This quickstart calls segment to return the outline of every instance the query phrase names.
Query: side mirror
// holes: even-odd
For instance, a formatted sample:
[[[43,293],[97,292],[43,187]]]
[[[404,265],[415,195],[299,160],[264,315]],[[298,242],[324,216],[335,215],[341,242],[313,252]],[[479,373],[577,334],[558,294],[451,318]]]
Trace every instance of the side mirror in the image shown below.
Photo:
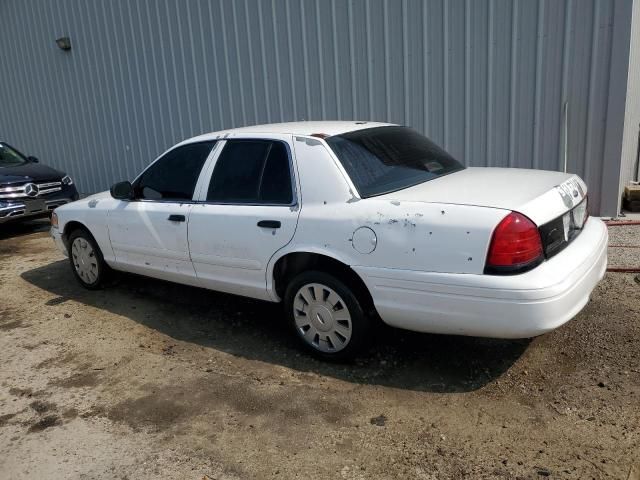
[[[111,187],[110,192],[111,196],[116,199],[125,200],[131,199],[133,196],[133,187],[129,181],[124,181],[113,184]]]
[[[30,162],[35,163],[39,163],[39,159],[37,157],[33,156],[28,156],[27,158]]]

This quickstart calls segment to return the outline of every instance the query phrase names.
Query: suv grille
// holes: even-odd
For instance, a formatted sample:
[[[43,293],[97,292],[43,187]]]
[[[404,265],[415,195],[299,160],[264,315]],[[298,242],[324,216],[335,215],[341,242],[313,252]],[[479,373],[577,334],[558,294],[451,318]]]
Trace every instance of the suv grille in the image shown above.
[[[21,199],[36,198],[62,190],[62,184],[59,180],[54,182],[34,183],[27,183],[16,186],[12,186],[0,187],[0,199]]]

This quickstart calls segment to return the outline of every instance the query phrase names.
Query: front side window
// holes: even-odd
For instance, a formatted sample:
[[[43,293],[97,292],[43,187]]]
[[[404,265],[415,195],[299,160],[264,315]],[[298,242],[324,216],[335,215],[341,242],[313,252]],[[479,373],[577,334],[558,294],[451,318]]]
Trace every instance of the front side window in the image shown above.
[[[464,166],[427,138],[407,127],[391,126],[365,129],[329,137],[326,141],[340,161],[358,190],[360,196],[364,198],[400,190],[465,168]]]
[[[284,143],[279,141],[259,140],[228,140],[216,163],[208,191],[207,202],[241,204],[290,205],[293,200],[293,195],[288,151]]]
[[[14,167],[24,165],[29,161],[21,154],[6,144],[0,143],[0,167]]]
[[[134,184],[134,195],[136,199],[188,201],[192,200],[197,180],[204,164],[215,143],[216,142],[202,142],[182,146],[172,150],[159,159],[144,172]]]

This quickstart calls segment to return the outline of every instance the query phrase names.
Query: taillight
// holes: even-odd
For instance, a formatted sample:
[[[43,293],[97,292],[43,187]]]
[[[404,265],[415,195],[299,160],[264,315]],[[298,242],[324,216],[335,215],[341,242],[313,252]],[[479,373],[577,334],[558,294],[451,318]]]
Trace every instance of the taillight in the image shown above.
[[[494,274],[510,274],[521,273],[538,265],[544,259],[541,239],[537,226],[527,217],[517,212],[510,212],[498,225],[494,231],[490,245],[485,269],[485,273]]]

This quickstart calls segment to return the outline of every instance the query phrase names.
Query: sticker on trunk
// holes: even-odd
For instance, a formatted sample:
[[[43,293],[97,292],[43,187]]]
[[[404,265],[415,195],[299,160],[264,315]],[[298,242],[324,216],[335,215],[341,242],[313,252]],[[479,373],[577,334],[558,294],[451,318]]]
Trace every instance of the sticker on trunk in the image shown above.
[[[576,177],[573,177],[568,180],[557,186],[556,189],[561,197],[565,205],[568,209],[572,209],[576,205],[581,202],[584,195],[584,191],[579,181]]]

